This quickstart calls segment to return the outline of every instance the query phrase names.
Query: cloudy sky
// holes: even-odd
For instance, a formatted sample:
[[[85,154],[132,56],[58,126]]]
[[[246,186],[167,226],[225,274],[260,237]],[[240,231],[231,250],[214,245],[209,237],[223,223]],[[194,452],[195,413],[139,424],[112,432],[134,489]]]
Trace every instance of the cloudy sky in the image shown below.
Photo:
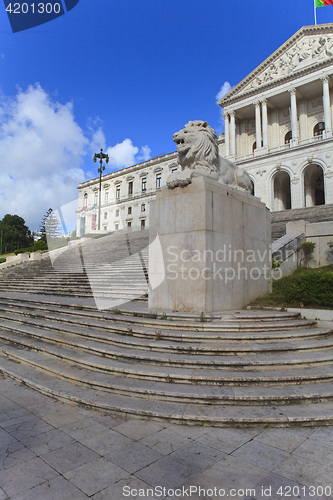
[[[31,229],[37,229],[46,211],[76,199],[78,183],[97,176],[97,167],[92,160],[93,154],[103,147],[111,157],[105,173],[175,150],[171,135],[191,119],[206,119],[218,132],[222,131],[221,111],[215,101],[242,79],[300,28],[314,23],[313,0],[266,0],[229,2],[222,0],[80,0],[78,5],[65,15],[45,25],[13,34],[3,4],[0,8],[0,219],[7,213],[17,214],[23,217]],[[333,22],[333,6],[317,9],[318,23]]]

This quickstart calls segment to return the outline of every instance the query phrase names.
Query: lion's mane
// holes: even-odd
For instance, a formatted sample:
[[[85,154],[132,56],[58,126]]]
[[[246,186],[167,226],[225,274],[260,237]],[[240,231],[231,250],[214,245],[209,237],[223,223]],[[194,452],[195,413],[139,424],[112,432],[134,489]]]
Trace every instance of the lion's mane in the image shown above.
[[[216,132],[210,127],[206,121],[197,120],[195,121],[189,121],[183,129],[173,135],[173,140],[177,145],[178,157],[178,161],[183,171],[185,168],[194,169],[201,169],[210,172],[219,172],[219,155]]]

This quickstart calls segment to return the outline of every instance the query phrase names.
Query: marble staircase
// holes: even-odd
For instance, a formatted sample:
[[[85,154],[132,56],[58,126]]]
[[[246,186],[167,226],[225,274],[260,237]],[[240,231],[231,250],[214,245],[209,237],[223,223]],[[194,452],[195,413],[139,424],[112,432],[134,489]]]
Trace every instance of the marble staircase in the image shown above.
[[[237,311],[233,313],[206,315],[171,313],[167,315],[149,312],[145,303],[133,302],[117,310],[99,311],[95,307],[76,304],[69,297],[66,303],[26,294],[19,298],[1,293],[0,348],[0,370],[45,394],[109,412],[119,412],[134,416],[182,423],[218,426],[261,425],[283,426],[302,425],[333,425],[333,330],[329,325],[301,319],[297,314],[273,311]]]
[[[220,426],[272,425],[279,426],[333,424],[333,325],[304,320],[294,313],[271,311],[248,311],[203,315],[175,312],[165,314],[148,310],[146,301],[125,302],[135,294],[139,296],[147,292],[148,231],[136,232],[124,231],[68,249],[53,262],[46,260],[10,268],[0,273],[0,371],[45,394],[112,413],[119,412],[134,416],[181,423]],[[93,298],[118,297],[123,303],[120,308],[97,310]]]
[[[82,298],[87,297],[93,297],[116,298],[125,300],[129,298],[143,296],[147,293],[148,289],[147,279],[149,234],[147,229],[143,231],[121,231],[102,238],[89,240],[77,246],[68,249],[52,261],[48,258],[38,262],[25,263],[0,271],[0,291],[49,295],[69,296]]]

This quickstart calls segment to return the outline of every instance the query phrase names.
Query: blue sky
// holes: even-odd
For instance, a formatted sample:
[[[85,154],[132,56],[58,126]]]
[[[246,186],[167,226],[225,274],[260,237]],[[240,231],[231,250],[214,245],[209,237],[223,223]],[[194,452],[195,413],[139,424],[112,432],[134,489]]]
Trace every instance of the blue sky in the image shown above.
[[[216,131],[221,131],[221,114],[215,98],[225,81],[234,86],[299,29],[303,26],[314,24],[313,0],[260,0],[255,1],[238,0],[233,2],[218,0],[80,0],[79,4],[67,14],[45,25],[13,34],[4,7],[0,5],[0,174],[0,218],[6,213],[16,213],[24,217],[31,228],[36,228],[46,210],[75,199],[77,183],[96,176],[97,168],[91,158],[100,147],[108,148],[111,158],[107,172],[174,150],[172,134],[190,120],[205,119]],[[333,7],[317,8],[318,23],[333,22]]]

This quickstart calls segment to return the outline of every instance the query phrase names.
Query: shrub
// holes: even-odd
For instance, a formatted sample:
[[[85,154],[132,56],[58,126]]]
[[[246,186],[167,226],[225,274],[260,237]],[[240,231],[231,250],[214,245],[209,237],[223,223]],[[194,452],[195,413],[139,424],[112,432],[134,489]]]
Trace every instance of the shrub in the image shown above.
[[[298,305],[301,303],[305,306],[310,306],[315,307],[317,306],[333,308],[333,266],[327,266],[319,269],[312,269],[304,268],[296,271],[293,275],[285,277],[274,282],[273,287],[273,294],[275,298],[292,305]]]
[[[35,251],[42,250],[46,250],[48,249],[47,244],[44,240],[39,240],[35,242],[33,246],[33,252]]]
[[[309,261],[310,261],[316,245],[316,243],[308,241],[301,243],[301,248],[303,251],[304,255],[305,265],[308,265]]]

